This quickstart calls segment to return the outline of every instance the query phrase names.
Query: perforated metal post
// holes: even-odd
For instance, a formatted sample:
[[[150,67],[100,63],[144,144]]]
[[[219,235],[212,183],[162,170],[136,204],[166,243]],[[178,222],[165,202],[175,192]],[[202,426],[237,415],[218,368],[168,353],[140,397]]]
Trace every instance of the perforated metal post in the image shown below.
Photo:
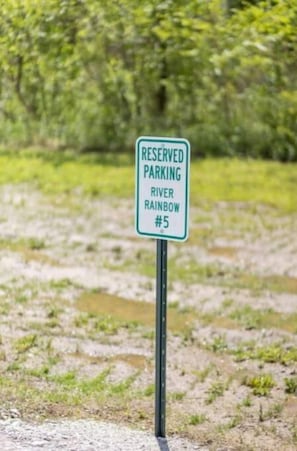
[[[156,348],[155,381],[155,437],[165,437],[166,413],[166,348],[167,326],[167,240],[157,239],[157,252],[156,297]]]

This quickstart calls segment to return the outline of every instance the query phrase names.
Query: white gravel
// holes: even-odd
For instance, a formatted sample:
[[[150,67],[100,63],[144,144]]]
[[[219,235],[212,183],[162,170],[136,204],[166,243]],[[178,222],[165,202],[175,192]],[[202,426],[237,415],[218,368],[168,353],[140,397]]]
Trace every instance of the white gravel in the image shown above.
[[[16,451],[20,450],[25,451],[47,450],[90,451],[193,451],[197,450],[202,451],[206,451],[207,449],[182,438],[174,437],[157,439],[153,434],[109,423],[99,422],[92,420],[64,421],[55,422],[33,423],[25,422],[19,419],[9,419],[0,421],[0,437],[1,451]]]

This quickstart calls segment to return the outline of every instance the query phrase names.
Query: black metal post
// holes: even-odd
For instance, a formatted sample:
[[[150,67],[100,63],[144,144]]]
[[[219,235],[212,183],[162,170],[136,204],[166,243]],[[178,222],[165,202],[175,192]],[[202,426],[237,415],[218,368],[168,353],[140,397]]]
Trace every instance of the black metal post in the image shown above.
[[[155,376],[155,437],[165,437],[166,409],[166,351],[167,319],[167,240],[159,239],[157,241],[157,252],[156,305],[156,353]]]

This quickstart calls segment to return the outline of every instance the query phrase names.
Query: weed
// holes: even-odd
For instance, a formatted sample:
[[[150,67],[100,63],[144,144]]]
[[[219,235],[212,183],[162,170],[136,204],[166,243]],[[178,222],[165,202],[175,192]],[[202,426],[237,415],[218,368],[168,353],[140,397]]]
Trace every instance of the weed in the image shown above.
[[[46,247],[45,243],[42,239],[34,238],[30,238],[28,241],[28,245],[31,250],[41,250],[45,248]]]
[[[250,377],[246,377],[243,381],[243,384],[251,388],[254,395],[259,396],[268,396],[271,390],[275,385],[275,383],[271,375],[269,374],[262,374],[262,375]]]
[[[129,390],[137,375],[137,373],[120,382],[121,383],[114,384],[108,383],[107,378],[110,372],[110,368],[107,368],[94,378],[90,379],[86,379],[78,380],[74,372],[66,373],[65,375],[56,377],[54,380],[66,388],[70,388],[78,393],[81,393],[86,396],[100,396],[103,392],[107,395],[111,396],[116,395],[123,395]]]
[[[151,396],[153,395],[155,390],[155,385],[153,384],[149,384],[151,385],[148,385],[144,391],[144,395],[147,396]]]
[[[293,346],[289,348],[285,349],[281,344],[273,344],[268,346],[258,347],[254,347],[248,346],[247,348],[241,347],[231,352],[234,354],[237,361],[242,361],[250,359],[256,359],[266,363],[280,363],[284,365],[288,365],[292,363],[297,361],[297,348]]]
[[[225,298],[227,299],[223,299],[225,300],[223,301],[221,306],[223,311],[229,308],[234,304],[234,300],[230,298]]]
[[[60,321],[59,323],[58,319],[54,318],[52,319],[50,319],[46,324],[45,323],[46,327],[51,328],[55,328],[60,326]]]
[[[17,360],[8,365],[7,370],[9,372],[19,371],[21,369],[21,365],[19,360]]]
[[[204,382],[210,373],[215,369],[215,365],[214,364],[210,364],[203,369],[199,371],[193,371],[193,374],[197,377],[197,381],[202,383],[203,382]]]
[[[97,251],[97,249],[96,244],[91,243],[87,245],[85,251],[86,249],[86,252],[92,253]]]
[[[23,304],[27,302],[28,300],[28,296],[25,294],[17,294],[15,298],[15,302],[19,304]]]
[[[155,331],[153,330],[145,330],[142,334],[142,338],[148,339],[150,340],[154,340],[155,336]]]
[[[74,322],[74,326],[79,328],[87,326],[89,322],[89,314],[85,314],[84,313],[77,315],[74,319],[73,324]]]
[[[56,318],[54,319],[58,318],[59,313],[63,312],[61,311],[63,310],[57,307],[51,307],[47,314],[47,317],[51,319]]]
[[[224,337],[220,335],[216,337],[215,337],[212,342],[207,346],[211,351],[216,352],[220,352],[225,351],[228,349],[228,345]]]
[[[226,429],[232,429],[239,425],[241,423],[242,419],[243,418],[239,415],[236,415],[230,419],[225,426]]]
[[[46,377],[49,373],[50,369],[50,367],[46,365],[43,366],[37,369],[32,369],[26,372],[30,375],[38,378],[42,378]]]
[[[70,371],[60,375],[54,376],[51,378],[55,383],[61,385],[65,387],[71,387],[75,386],[76,382],[76,374],[74,371]]]
[[[247,305],[240,309],[235,310],[230,314],[230,318],[239,321],[239,322],[245,329],[249,330],[253,329],[257,329],[261,323],[261,317],[259,311],[253,309],[249,306]]]
[[[190,325],[185,324],[184,331],[180,334],[179,332],[179,335],[181,335],[183,340],[183,344],[192,343],[193,343],[194,339],[193,334],[193,327],[188,326]]]
[[[23,353],[30,349],[34,346],[36,345],[37,337],[37,335],[35,334],[29,334],[18,339],[14,342],[14,346],[15,350],[19,353]]]
[[[174,392],[170,394],[170,399],[174,401],[180,401],[185,397],[186,393],[184,392]]]
[[[295,376],[296,377],[286,378],[284,379],[285,383],[285,392],[291,394],[297,395],[297,377]]]
[[[261,402],[259,405],[259,411],[258,418],[259,422],[264,422],[265,420],[263,408],[263,406]]]
[[[105,334],[112,335],[117,334],[120,328],[125,328],[129,330],[135,330],[138,326],[138,325],[137,321],[120,321],[114,318],[110,315],[103,315],[96,318],[94,325],[95,330],[99,332],[104,332]]]
[[[114,384],[110,384],[110,385],[108,388],[108,392],[113,395],[122,395],[128,391],[130,389],[138,374],[138,372],[137,372],[132,375],[128,377],[124,380],[118,383]]]
[[[51,288],[58,290],[58,291],[69,288],[74,286],[74,284],[70,279],[66,278],[63,279],[50,281],[52,282],[50,284]]]
[[[202,424],[206,421],[207,421],[207,419],[206,415],[202,414],[194,414],[190,416],[188,422],[189,425],[193,425],[194,426]]]
[[[122,246],[118,245],[114,246],[111,249],[111,250],[115,256],[115,257],[120,258],[121,255],[123,251]]]
[[[242,404],[242,406],[247,407],[251,407],[252,403],[251,398],[249,395],[247,397],[243,399]]]
[[[206,404],[210,404],[215,401],[217,397],[219,397],[223,396],[224,392],[226,389],[226,384],[223,383],[219,381],[217,382],[213,382],[208,391],[207,390],[208,395],[206,399]]]
[[[263,310],[255,309],[248,305],[234,310],[227,316],[231,319],[237,322],[246,329],[249,330],[254,329],[271,328],[273,327],[285,330],[292,333],[295,333],[296,329],[297,316],[296,313],[288,314],[284,314],[276,312],[271,309],[267,309]]]
[[[265,419],[278,418],[281,414],[284,408],[284,404],[278,403],[279,402],[275,403],[269,408],[265,414]]]

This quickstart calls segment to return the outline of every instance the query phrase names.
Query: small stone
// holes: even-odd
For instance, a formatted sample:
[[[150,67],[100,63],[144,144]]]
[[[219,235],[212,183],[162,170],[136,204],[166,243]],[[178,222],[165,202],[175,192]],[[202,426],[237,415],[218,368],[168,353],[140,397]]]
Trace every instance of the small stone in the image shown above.
[[[19,418],[20,416],[20,412],[15,408],[11,408],[9,411],[10,417],[13,418]]]

